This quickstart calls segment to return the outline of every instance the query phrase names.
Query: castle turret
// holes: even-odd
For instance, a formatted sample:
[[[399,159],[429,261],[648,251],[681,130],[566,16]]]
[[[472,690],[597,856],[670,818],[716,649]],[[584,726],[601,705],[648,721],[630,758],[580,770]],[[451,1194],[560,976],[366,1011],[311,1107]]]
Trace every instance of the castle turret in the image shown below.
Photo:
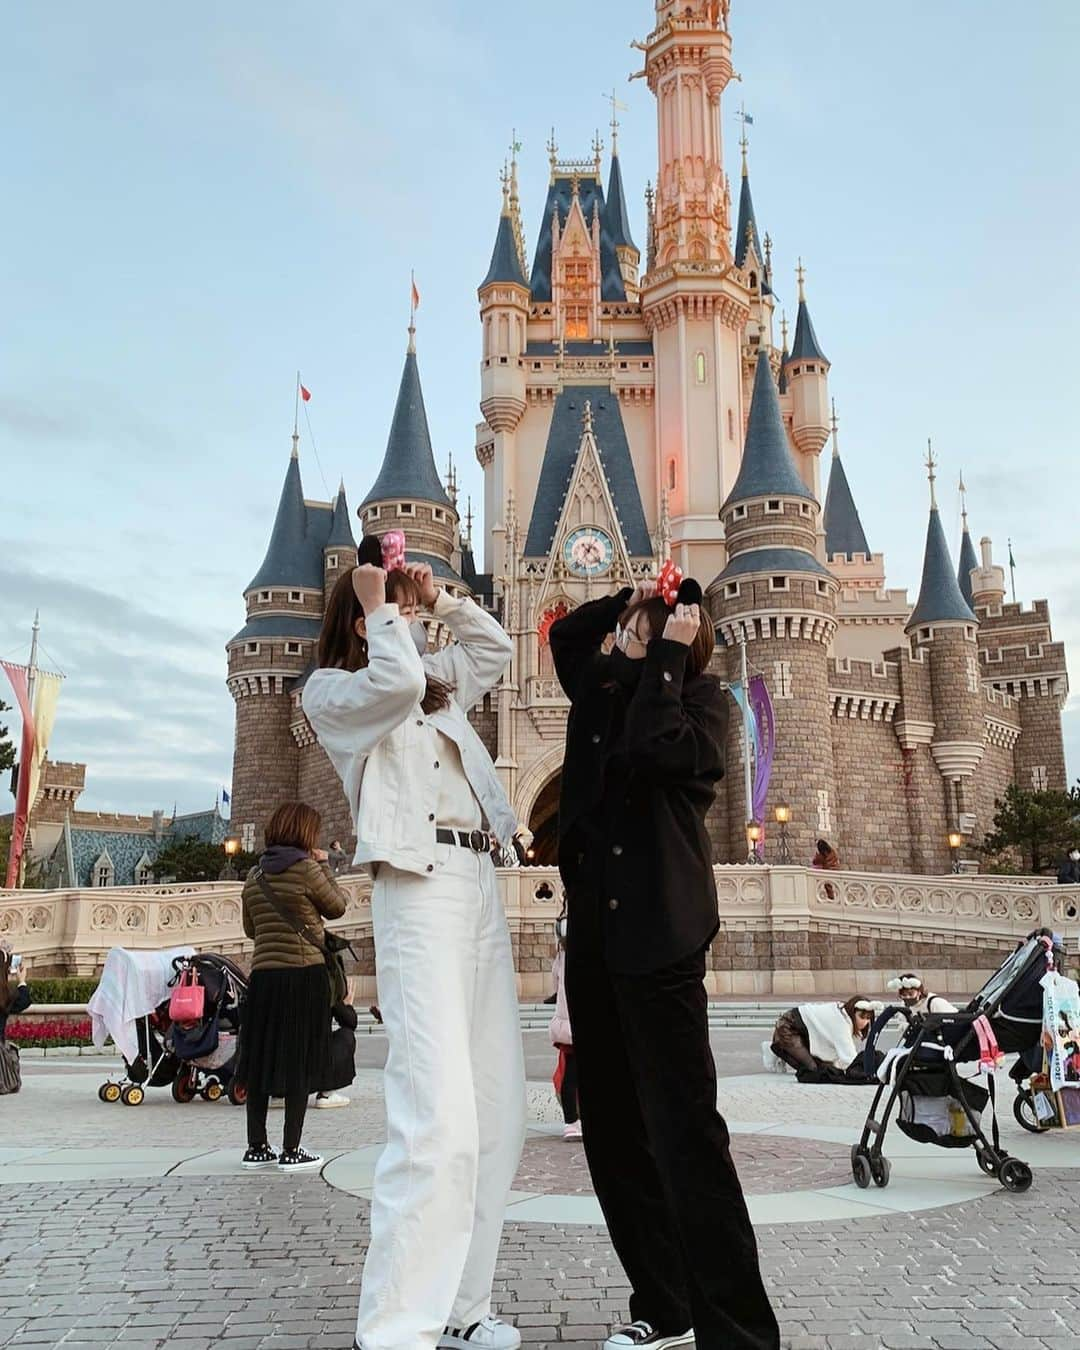
[[[796,468],[784,426],[768,352],[758,354],[742,464],[735,484],[721,509],[730,557],[726,566],[709,588],[707,601],[725,649],[730,681],[740,679],[741,644],[746,643],[750,672],[763,674],[776,708],[776,741],[769,800],[792,806],[791,838],[795,857],[810,857],[818,836],[833,837],[836,832],[834,771],[827,672],[829,647],[835,632],[836,581],[816,556],[820,507]],[[729,860],[745,857],[743,777],[734,772],[728,774]],[[738,718],[733,718],[731,765],[740,761]]]
[[[640,252],[632,238],[617,146],[617,122],[613,121],[613,140],[608,189],[602,217],[602,227],[609,239],[615,253],[628,300],[637,300],[639,279]]]
[[[351,525],[344,483],[342,479],[334,502],[330,532],[324,550],[324,590],[327,601],[341,573],[355,568],[357,560],[357,548]]]
[[[950,556],[936,501],[936,463],[931,452],[928,459],[931,500],[920,595],[905,629],[916,652],[923,651],[929,661],[934,727],[930,751],[946,785],[946,814],[952,828],[959,828],[961,816],[974,812],[970,782],[984,755],[985,706],[978,660],[978,622],[961,591]]]
[[[1005,576],[1003,568],[994,564],[992,554],[992,540],[984,536],[980,541],[981,562],[969,575],[972,592],[971,608],[980,609],[1000,606],[1005,598]]]
[[[462,581],[450,564],[457,545],[458,513],[440,478],[435,463],[417,361],[414,328],[410,327],[408,348],[387,445],[379,475],[357,512],[366,533],[383,534],[389,529],[399,529],[405,532],[409,557],[430,563],[438,575],[461,589]]]
[[[824,523],[827,560],[838,559],[850,562],[859,554],[868,562],[872,555],[841,458],[836,430],[835,410],[833,416],[833,449],[830,473],[824,511]]]
[[[228,685],[236,704],[236,733],[232,789],[232,819],[250,849],[261,840],[264,823],[276,805],[297,795],[297,744],[292,728],[293,687],[313,661],[323,613],[327,546],[335,516],[335,504],[305,501],[301,480],[296,433],[265,559],[244,592],[248,622],[227,642]]]
[[[798,270],[799,303],[794,341],[786,366],[787,387],[792,399],[792,436],[800,455],[800,471],[805,480],[816,492],[819,481],[818,457],[829,435],[829,407],[828,374],[831,365],[823,352],[816,335],[805,296],[805,272],[800,262]]]

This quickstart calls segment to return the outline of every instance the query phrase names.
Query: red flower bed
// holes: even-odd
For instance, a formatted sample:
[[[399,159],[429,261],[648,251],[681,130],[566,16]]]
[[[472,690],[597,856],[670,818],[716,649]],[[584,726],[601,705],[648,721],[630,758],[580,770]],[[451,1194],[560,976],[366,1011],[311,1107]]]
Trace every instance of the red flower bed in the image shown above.
[[[91,1023],[89,1018],[70,1019],[37,1017],[33,1018],[13,1017],[7,1022],[6,1037],[23,1048],[52,1048],[62,1046],[87,1046],[91,1044]]]

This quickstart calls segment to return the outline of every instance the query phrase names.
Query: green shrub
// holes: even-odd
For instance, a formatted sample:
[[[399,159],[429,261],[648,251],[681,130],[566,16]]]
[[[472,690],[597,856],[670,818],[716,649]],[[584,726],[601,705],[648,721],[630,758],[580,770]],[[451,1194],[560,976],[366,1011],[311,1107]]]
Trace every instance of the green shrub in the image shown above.
[[[86,1004],[97,987],[99,981],[95,978],[82,978],[70,977],[37,979],[30,968],[29,981],[35,1005],[60,1004]]]

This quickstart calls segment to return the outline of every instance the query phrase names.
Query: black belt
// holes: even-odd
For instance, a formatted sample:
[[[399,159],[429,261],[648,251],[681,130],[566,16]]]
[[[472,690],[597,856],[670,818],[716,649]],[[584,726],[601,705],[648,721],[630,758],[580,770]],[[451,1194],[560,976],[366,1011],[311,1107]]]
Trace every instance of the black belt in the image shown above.
[[[439,827],[436,831],[436,839],[438,843],[458,846],[482,854],[489,854],[498,851],[500,846],[495,836],[485,831],[479,830],[465,831]]]

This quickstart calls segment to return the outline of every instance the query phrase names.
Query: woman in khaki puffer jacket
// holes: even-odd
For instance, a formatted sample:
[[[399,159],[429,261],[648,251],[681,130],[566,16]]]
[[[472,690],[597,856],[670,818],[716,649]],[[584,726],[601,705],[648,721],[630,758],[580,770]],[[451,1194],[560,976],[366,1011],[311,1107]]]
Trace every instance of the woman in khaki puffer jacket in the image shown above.
[[[276,810],[265,828],[266,849],[245,882],[242,896],[244,931],[254,942],[251,979],[242,1019],[237,1077],[247,1088],[248,1149],[241,1164],[249,1170],[276,1164],[284,1170],[309,1170],[321,1166],[321,1159],[299,1147],[309,1093],[323,1087],[329,1068],[331,992],[323,949],[325,945],[324,920],[338,918],[346,911],[346,896],[333,879],[324,852],[316,848],[321,826],[320,813],[304,803],[287,803]],[[266,1126],[270,1097],[285,1098],[284,1142],[280,1159],[268,1145]]]

